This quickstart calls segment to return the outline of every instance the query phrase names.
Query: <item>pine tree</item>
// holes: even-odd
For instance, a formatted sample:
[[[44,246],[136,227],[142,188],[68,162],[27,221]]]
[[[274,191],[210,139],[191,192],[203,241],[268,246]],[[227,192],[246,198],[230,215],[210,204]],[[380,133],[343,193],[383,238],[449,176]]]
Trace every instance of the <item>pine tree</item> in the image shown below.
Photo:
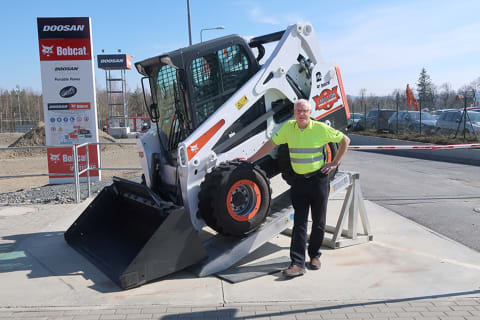
[[[425,68],[422,68],[417,84],[417,90],[419,97],[419,103],[421,103],[422,109],[425,108],[431,109],[434,105],[434,101],[435,89],[430,77],[427,73]]]

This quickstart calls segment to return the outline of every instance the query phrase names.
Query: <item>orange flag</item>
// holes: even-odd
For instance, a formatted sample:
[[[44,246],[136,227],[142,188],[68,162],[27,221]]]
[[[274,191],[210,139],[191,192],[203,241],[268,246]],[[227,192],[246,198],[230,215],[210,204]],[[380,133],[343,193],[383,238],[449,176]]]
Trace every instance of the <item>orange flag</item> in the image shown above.
[[[406,91],[407,101],[407,106],[408,110],[418,111],[419,109],[418,103],[413,94],[408,84],[407,85]]]

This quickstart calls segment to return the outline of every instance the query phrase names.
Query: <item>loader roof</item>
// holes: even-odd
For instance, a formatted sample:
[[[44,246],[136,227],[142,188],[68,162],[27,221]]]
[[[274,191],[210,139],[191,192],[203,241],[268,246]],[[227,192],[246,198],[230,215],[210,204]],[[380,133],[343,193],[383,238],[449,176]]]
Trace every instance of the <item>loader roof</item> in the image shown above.
[[[152,68],[167,64],[178,69],[186,69],[185,61],[190,61],[192,56],[199,56],[203,52],[211,52],[223,44],[229,45],[241,42],[244,46],[248,46],[246,40],[241,36],[237,34],[233,34],[199,43],[172,51],[134,63],[138,72],[143,75],[148,76]]]

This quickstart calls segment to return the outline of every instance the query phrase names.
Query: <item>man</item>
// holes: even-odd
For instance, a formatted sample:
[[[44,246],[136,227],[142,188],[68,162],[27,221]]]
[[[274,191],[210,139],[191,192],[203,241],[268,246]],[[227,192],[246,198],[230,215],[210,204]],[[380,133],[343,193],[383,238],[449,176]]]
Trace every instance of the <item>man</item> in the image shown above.
[[[334,129],[323,123],[309,119],[312,111],[307,100],[301,99],[296,102],[294,106],[295,120],[287,121],[274,136],[246,161],[253,162],[268,154],[275,146],[288,143],[291,164],[295,174],[291,187],[290,193],[292,204],[294,208],[294,224],[290,250],[291,264],[289,268],[283,271],[284,276],[293,277],[302,275],[306,272],[305,255],[307,240],[308,210],[311,206],[312,222],[312,228],[308,248],[308,254],[310,258],[309,268],[313,270],[320,270],[320,248],[324,238],[326,219],[326,212],[330,186],[328,174],[338,167],[345,154],[350,143],[350,139],[338,130]],[[340,147],[333,161],[327,164],[324,158],[324,146],[331,142],[340,143]]]

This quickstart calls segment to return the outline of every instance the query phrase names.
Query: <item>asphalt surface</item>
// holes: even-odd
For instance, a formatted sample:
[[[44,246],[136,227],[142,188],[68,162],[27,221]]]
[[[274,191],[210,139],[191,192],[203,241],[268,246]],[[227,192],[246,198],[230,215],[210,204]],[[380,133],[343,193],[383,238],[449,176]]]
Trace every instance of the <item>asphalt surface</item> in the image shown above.
[[[360,172],[360,178],[362,190],[365,199],[372,201],[384,207],[480,252],[480,168],[476,166],[410,158],[351,150],[347,153],[341,169]]]

